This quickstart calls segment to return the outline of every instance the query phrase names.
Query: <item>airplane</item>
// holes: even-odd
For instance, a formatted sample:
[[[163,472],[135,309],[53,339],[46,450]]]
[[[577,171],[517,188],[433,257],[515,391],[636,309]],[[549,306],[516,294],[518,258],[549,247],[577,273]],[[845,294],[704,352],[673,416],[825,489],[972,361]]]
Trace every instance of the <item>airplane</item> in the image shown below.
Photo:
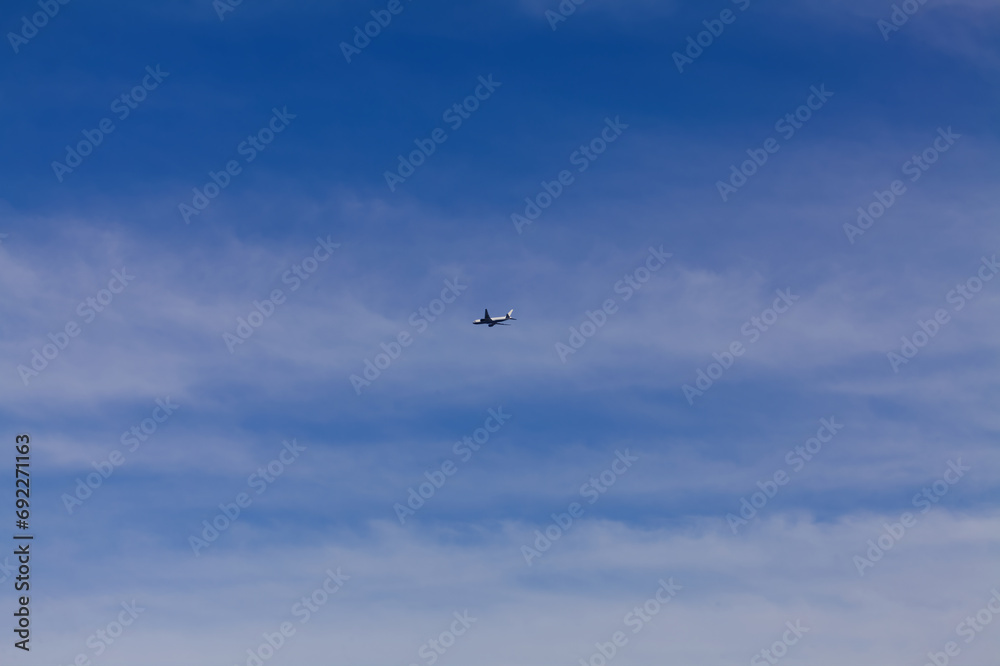
[[[511,317],[513,309],[508,312],[505,317],[491,318],[486,308],[484,318],[473,322],[474,325],[486,324],[490,327],[497,325],[508,325],[501,323],[510,320],[517,320]]]

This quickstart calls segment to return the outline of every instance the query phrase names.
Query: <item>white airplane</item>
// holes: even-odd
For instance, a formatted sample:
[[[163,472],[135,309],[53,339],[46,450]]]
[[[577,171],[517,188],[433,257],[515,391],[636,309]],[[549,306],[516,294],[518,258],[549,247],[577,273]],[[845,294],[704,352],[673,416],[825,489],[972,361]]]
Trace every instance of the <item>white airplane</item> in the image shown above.
[[[476,320],[472,323],[477,325],[486,324],[490,327],[497,325],[508,325],[501,323],[510,320],[517,320],[511,317],[513,309],[508,312],[505,317],[491,318],[487,308],[483,319]]]

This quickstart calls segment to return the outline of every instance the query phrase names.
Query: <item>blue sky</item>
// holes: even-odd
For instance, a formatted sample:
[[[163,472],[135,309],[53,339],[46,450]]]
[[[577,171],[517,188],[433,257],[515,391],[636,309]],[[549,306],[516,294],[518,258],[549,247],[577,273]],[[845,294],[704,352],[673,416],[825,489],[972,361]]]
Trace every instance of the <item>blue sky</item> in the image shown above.
[[[592,664],[623,631],[610,663],[758,664],[781,663],[923,664],[953,641],[957,664],[988,664],[1000,646],[998,623],[968,629],[999,587],[997,387],[997,125],[1000,7],[994,0],[929,0],[885,39],[878,21],[892,21],[891,2],[586,0],[552,29],[556,1],[457,3],[409,0],[349,63],[339,45],[390,3],[245,0],[221,17],[209,0],[168,4],[70,1],[31,36],[13,40],[40,5],[19,0],[6,12],[0,206],[4,431],[33,436],[32,652],[0,646],[4,664],[190,664]],[[392,190],[385,174],[441,128],[446,139]],[[565,172],[572,178],[529,225],[511,220]],[[673,57],[709,27],[722,30],[679,72]],[[112,643],[97,639],[132,602],[143,609]],[[225,185],[198,214],[183,215],[214,174]],[[470,325],[486,308],[519,320],[496,331]],[[101,139],[68,173],[66,147]],[[751,174],[723,199],[719,187],[734,167]],[[459,127],[443,114],[478,91]],[[863,233],[850,230],[861,206],[879,216]],[[293,628],[277,650],[260,649],[283,626]],[[643,604],[658,611],[636,625],[627,613]],[[775,123],[795,112],[803,120],[791,135]],[[301,598],[329,598],[303,619]],[[209,543],[205,522],[226,525]]]

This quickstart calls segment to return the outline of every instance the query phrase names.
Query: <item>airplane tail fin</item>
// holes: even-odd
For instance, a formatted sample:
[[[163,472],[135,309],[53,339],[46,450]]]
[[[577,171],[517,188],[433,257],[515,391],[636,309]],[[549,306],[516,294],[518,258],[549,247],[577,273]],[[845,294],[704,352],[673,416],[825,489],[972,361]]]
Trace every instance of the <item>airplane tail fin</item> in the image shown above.
[[[491,319],[490,318],[490,316],[488,312],[488,309],[485,309],[485,313],[484,318],[487,320]]]
[[[511,316],[513,312],[513,309],[512,309],[507,313],[506,317],[509,319],[512,318]]]

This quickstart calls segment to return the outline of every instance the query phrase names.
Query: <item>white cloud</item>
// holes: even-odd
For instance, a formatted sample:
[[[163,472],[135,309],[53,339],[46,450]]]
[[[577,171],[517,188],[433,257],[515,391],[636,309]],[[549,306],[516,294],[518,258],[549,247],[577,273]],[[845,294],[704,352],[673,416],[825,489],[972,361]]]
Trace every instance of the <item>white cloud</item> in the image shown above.
[[[232,663],[282,621],[295,621],[297,632],[274,663],[328,664],[331,648],[344,663],[423,663],[416,651],[428,639],[447,629],[453,612],[467,610],[478,622],[445,658],[451,661],[475,660],[481,664],[577,662],[620,629],[631,638],[619,657],[626,664],[668,658],[695,664],[743,663],[782,635],[786,621],[800,620],[809,631],[795,649],[796,659],[818,664],[862,663],[909,664],[953,638],[958,619],[983,607],[998,582],[992,574],[1000,516],[933,512],[925,516],[862,578],[850,559],[899,514],[853,516],[831,524],[779,515],[763,521],[740,538],[706,525],[635,530],[616,523],[586,522],[572,529],[529,570],[517,546],[533,536],[530,525],[509,524],[503,532],[480,532],[470,544],[443,532],[419,534],[387,524],[374,524],[365,540],[340,531],[311,546],[280,546],[194,558],[141,549],[90,568],[95,591],[80,595],[60,586],[37,621],[50,639],[39,647],[41,658],[64,662],[83,647],[84,639],[112,614],[120,599],[138,599],[146,614],[101,661],[109,663]],[[291,605],[322,583],[325,569],[338,567],[352,577],[306,625],[291,616]],[[653,596],[661,578],[671,578],[684,589],[637,635],[623,624],[624,615]],[[989,626],[966,651],[969,656],[989,654],[1000,642],[1000,635]],[[143,561],[147,582],[139,585],[111,572],[126,562],[131,568]]]

